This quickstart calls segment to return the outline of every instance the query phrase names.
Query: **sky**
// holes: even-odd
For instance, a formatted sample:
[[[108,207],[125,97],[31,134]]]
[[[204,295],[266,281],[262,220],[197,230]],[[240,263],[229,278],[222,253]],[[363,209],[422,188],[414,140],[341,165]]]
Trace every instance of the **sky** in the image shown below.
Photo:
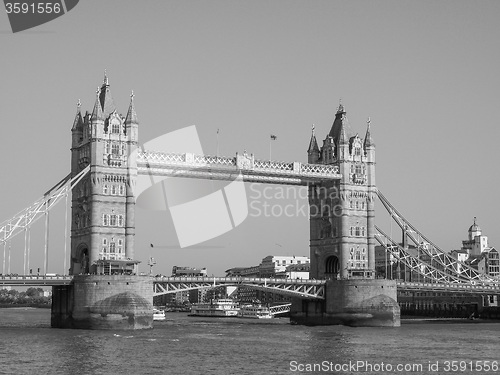
[[[500,246],[498,172],[496,151],[500,137],[498,108],[500,80],[500,50],[498,46],[500,1],[252,1],[86,0],[62,17],[32,29],[12,34],[6,13],[0,13],[0,112],[2,173],[0,179],[0,221],[6,220],[35,200],[70,171],[71,128],[79,98],[84,110],[92,110],[97,86],[101,85],[105,69],[118,112],[126,113],[133,89],[141,143],[178,129],[195,124],[205,153],[215,155],[219,128],[219,155],[231,156],[245,150],[259,159],[269,159],[271,133],[278,136],[272,144],[272,159],[306,162],[312,123],[320,144],[329,131],[341,99],[352,129],[364,138],[368,116],[376,145],[377,187],[408,220],[444,250],[459,249],[474,216],[492,246]],[[251,208],[249,217],[234,230],[192,248],[180,249],[169,213],[137,209],[135,254],[145,272],[149,256],[156,259],[155,272],[169,275],[173,266],[207,267],[208,274],[222,275],[230,267],[257,265],[267,255],[309,255],[309,223],[301,208],[308,205],[303,189],[287,189],[274,185],[257,186],[246,184],[247,195],[254,200],[265,191],[276,214],[289,204],[298,209],[295,215],[266,215]],[[64,202],[54,210],[50,223],[49,272],[63,272]],[[43,264],[43,221],[33,228],[30,268]],[[23,268],[24,239],[22,235],[11,244],[12,273]],[[376,224],[390,229],[390,220],[380,202],[376,207]],[[392,228],[395,237],[399,236],[394,224]]]

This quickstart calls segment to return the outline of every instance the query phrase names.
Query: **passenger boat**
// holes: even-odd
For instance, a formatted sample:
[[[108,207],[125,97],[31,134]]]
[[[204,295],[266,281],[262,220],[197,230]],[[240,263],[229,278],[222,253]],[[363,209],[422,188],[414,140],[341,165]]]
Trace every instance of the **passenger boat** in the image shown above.
[[[273,315],[268,307],[266,307],[259,305],[242,305],[238,313],[238,317],[245,318],[264,319],[268,319],[273,318]]]
[[[209,303],[200,303],[192,305],[191,312],[190,316],[197,316],[220,317],[235,317],[238,315],[239,307],[238,303],[230,299],[217,299],[212,301]]]
[[[166,319],[165,312],[164,310],[159,310],[161,309],[154,308],[153,311],[153,321],[161,321]]]

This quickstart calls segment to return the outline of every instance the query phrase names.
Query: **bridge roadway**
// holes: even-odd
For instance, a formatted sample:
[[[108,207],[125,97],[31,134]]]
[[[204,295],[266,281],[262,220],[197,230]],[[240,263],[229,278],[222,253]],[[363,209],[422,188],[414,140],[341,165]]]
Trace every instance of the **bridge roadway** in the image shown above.
[[[255,278],[233,277],[188,277],[144,276],[153,278],[154,296],[189,290],[227,286],[245,286],[270,292],[303,298],[324,299],[326,280]],[[405,282],[398,279],[397,284],[398,291],[417,291],[454,292],[484,294],[500,294],[500,284],[456,283]],[[70,275],[0,275],[0,287],[13,286],[41,287],[46,286],[69,285],[74,277]]]

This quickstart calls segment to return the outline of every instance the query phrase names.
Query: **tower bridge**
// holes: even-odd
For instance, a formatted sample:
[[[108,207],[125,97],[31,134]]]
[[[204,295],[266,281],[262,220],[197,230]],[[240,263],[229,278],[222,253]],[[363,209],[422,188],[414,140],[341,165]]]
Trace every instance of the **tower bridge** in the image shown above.
[[[368,120],[364,138],[352,134],[344,106],[339,104],[331,129],[320,147],[313,128],[307,152],[308,163],[260,160],[246,153],[225,157],[146,150],[138,145],[139,123],[132,94],[126,117],[118,113],[111,94],[107,76],[97,92],[93,111],[82,113],[79,102],[72,128],[71,173],[30,206],[0,225],[0,240],[3,245],[3,265],[0,285],[53,285],[52,327],[101,328],[149,328],[152,324],[152,298],[156,295],[197,288],[207,288],[228,285],[247,286],[293,296],[291,320],[300,324],[335,324],[393,326],[399,325],[399,309],[396,290],[441,290],[484,294],[500,292],[498,278],[482,274],[441,250],[424,236],[401,215],[377,189],[375,178],[375,145]],[[136,275],[138,262],[135,258],[135,191],[137,178],[142,175],[157,177],[182,177],[308,186],[309,205],[318,208],[310,211],[310,280],[223,278],[154,278]],[[40,277],[27,274],[30,256],[29,227],[39,219],[45,217],[46,236],[44,274],[48,272],[46,257],[48,246],[48,213],[59,200],[68,200],[71,193],[71,221],[66,223],[65,236],[70,236],[70,249],[65,248],[64,263],[69,256],[69,275]],[[375,245],[377,241],[412,274],[422,275],[424,282],[378,279],[375,270]],[[417,256],[375,226],[375,201],[377,197],[418,251]],[[24,267],[20,277],[5,271],[7,244],[12,237],[21,233],[25,233]]]

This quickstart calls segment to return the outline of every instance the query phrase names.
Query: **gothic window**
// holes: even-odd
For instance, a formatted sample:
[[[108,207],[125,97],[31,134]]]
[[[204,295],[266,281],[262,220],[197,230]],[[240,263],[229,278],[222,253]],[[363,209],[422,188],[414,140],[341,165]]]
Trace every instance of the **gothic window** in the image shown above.
[[[118,215],[118,225],[119,227],[123,227],[124,226],[124,222],[123,215]]]
[[[105,214],[103,214],[103,226],[109,226],[109,215]]]
[[[356,200],[355,205],[356,210],[360,209],[359,208],[359,202],[357,201]]]
[[[114,156],[118,156],[119,154],[119,144],[113,143],[111,148],[112,152],[112,153]]]
[[[124,185],[120,185],[119,188],[119,195],[123,195],[121,196],[125,195],[125,187]]]
[[[109,185],[105,184],[103,186],[103,194],[107,195],[108,193],[108,186]]]
[[[116,243],[114,242],[110,242],[110,253],[113,254],[116,252]]]
[[[127,154],[125,152],[125,143],[122,143],[121,146],[121,150],[120,154],[123,155]]]
[[[350,236],[353,236],[354,231],[354,227],[351,226],[350,229]]]
[[[363,170],[362,165],[356,165],[355,170],[356,175],[362,175],[363,173],[362,174]],[[357,150],[359,150],[358,148]]]
[[[102,242],[103,246],[107,246],[107,239],[105,238],[103,238]]]
[[[355,155],[357,156],[361,156],[361,149],[360,147],[356,147],[355,150]]]
[[[112,186],[111,184],[111,195],[117,195],[116,187],[117,186],[113,184]]]
[[[115,122],[114,123],[113,121],[112,126],[111,132],[114,134],[119,134],[120,132],[120,124]]]
[[[105,145],[105,153],[108,154],[110,153],[110,142],[106,142]]]
[[[361,203],[361,209],[364,210],[365,208],[365,203],[363,200]]]
[[[355,231],[355,236],[360,236],[360,227],[358,226],[356,226]]]
[[[108,225],[112,226],[116,226],[117,222],[117,216],[115,215],[111,215],[110,218],[110,224]]]

